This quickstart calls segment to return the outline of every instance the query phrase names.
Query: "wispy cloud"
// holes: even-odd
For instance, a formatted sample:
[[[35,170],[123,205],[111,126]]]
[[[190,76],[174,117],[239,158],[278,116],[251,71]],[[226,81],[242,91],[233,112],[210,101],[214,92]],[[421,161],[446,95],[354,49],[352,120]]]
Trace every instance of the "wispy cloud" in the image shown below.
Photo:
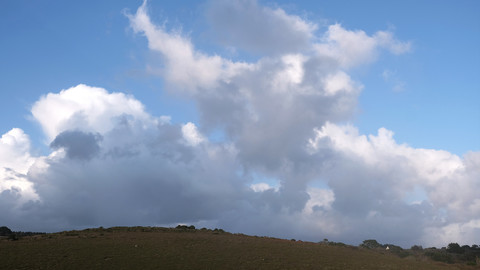
[[[401,92],[405,90],[406,84],[405,82],[401,80],[395,71],[392,71],[387,69],[382,72],[382,77],[386,83],[387,83],[392,86],[392,90],[395,92]]]

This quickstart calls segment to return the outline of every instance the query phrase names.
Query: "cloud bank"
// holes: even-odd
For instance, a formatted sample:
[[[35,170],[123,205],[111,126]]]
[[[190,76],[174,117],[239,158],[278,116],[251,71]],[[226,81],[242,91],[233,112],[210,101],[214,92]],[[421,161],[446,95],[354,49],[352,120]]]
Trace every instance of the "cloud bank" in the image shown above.
[[[30,139],[21,129],[15,128],[3,135],[0,141],[0,205],[3,223],[19,230],[51,231],[95,226],[189,224],[224,228],[230,231],[316,241],[326,238],[357,244],[371,238],[408,247],[414,244],[442,246],[452,241],[467,244],[479,243],[480,232],[480,153],[472,152],[460,157],[441,150],[419,149],[395,142],[392,131],[380,127],[377,134],[361,135],[354,126],[343,124],[355,115],[357,100],[364,87],[349,76],[349,69],[373,62],[380,53],[402,54],[410,50],[410,43],[396,40],[391,32],[379,31],[371,36],[362,31],[351,31],[338,24],[328,27],[325,33],[319,33],[316,24],[281,10],[263,7],[253,0],[209,3],[207,14],[213,30],[224,45],[265,56],[254,62],[240,62],[199,51],[188,37],[177,31],[171,31],[151,21],[146,2],[133,14],[127,14],[132,30],[147,39],[149,49],[162,57],[164,66],[161,74],[166,82],[166,90],[194,101],[199,113],[199,123],[172,124],[169,116],[154,116],[147,113],[142,103],[132,96],[82,84],[43,96],[31,107],[32,116],[41,125],[51,149],[49,156],[34,156],[30,149]],[[219,141],[209,139],[218,130],[225,136]]]

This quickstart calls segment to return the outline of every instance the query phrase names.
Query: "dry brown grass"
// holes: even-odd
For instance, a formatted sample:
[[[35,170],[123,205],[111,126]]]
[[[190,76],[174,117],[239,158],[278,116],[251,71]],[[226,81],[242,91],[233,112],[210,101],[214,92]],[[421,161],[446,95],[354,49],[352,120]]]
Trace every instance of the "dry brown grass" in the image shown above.
[[[376,252],[355,247],[330,246],[315,243],[231,234],[197,230],[182,230],[159,228],[136,228],[93,229],[25,237],[17,241],[0,240],[0,269],[477,269],[460,265],[450,265],[428,261],[419,261],[412,257],[400,258],[386,252]]]

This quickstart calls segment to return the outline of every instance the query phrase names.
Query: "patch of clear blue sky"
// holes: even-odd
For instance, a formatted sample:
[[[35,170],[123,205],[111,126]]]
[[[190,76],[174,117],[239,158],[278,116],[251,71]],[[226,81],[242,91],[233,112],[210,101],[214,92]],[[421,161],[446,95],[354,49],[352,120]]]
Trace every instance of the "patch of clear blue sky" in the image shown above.
[[[348,29],[361,29],[372,35],[375,31],[391,29],[400,40],[412,41],[413,52],[404,55],[394,56],[385,53],[381,55],[378,62],[366,69],[358,70],[352,75],[366,86],[360,98],[360,111],[354,122],[364,134],[376,133],[377,128],[382,126],[394,131],[396,140],[401,143],[407,143],[413,147],[443,149],[461,155],[470,150],[480,150],[480,15],[480,1],[469,0],[459,1],[382,1],[378,0],[356,1],[341,1],[326,1],[309,9],[309,13],[328,19],[330,23],[338,22]],[[392,72],[395,77],[387,83],[381,76],[385,70]],[[391,91],[395,83],[401,83],[403,90],[399,92]]]
[[[480,1],[471,0],[455,1],[415,1],[411,0],[393,1],[368,0],[364,1],[337,0],[333,1],[261,1],[260,3],[272,7],[279,7],[319,24],[321,33],[330,24],[338,22],[348,29],[364,30],[368,35],[380,30],[392,30],[397,38],[404,41],[412,41],[413,52],[398,56],[383,53],[374,64],[353,71],[351,75],[365,86],[359,101],[359,113],[351,120],[363,134],[375,134],[378,128],[383,127],[393,130],[397,141],[416,147],[442,149],[461,155],[470,150],[480,150],[480,18]],[[0,134],[4,133],[14,127],[23,128],[38,148],[44,141],[38,126],[28,119],[30,107],[40,96],[82,83],[131,94],[141,101],[152,115],[171,115],[173,123],[198,122],[198,117],[192,102],[165,93],[161,79],[144,71],[147,64],[161,69],[161,61],[155,53],[149,52],[145,38],[131,33],[128,20],[122,13],[125,8],[134,13],[143,1],[137,0],[107,1],[24,1],[6,0],[0,3]],[[160,1],[150,0],[149,6],[152,19],[159,24],[166,23],[167,27],[180,28],[191,37],[197,47],[206,52],[222,54],[235,59],[255,58],[245,53],[230,54],[213,41],[204,15],[205,4],[197,1]],[[385,81],[381,74],[385,71],[391,72],[391,80]],[[403,84],[403,91],[392,91],[396,83]]]

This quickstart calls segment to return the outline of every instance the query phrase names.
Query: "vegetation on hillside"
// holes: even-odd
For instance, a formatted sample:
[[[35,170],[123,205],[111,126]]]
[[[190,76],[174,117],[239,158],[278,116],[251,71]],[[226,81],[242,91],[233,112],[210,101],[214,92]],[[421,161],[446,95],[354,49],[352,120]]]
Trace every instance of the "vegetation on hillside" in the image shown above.
[[[29,232],[17,231],[13,231],[9,228],[5,226],[1,226],[0,229],[0,237],[5,237],[10,240],[18,240],[20,237],[37,235],[42,234],[46,234],[43,232]]]
[[[415,245],[408,249],[402,249],[401,247],[391,244],[381,244],[371,238],[370,240],[366,240],[359,246],[364,248],[376,250],[385,250],[402,258],[413,256],[417,258],[428,257],[432,260],[451,264],[456,263],[463,263],[469,265],[480,265],[480,248],[477,244],[472,246],[466,245],[461,246],[457,243],[451,243],[446,247],[438,249],[434,247],[423,249],[423,246]]]
[[[14,233],[6,227],[0,227],[0,248],[3,257],[0,261],[0,269],[62,269],[66,267],[70,269],[235,269],[408,269],[478,269],[480,253],[478,245],[463,246],[453,243],[444,248],[439,249],[416,246],[406,249],[390,244],[381,244],[372,239],[366,240],[357,247],[341,243],[324,240],[317,243],[228,233],[221,229],[198,229],[193,226],[180,225],[175,228],[149,227],[124,227],[100,228],[44,234],[24,232],[17,242],[8,237]]]

